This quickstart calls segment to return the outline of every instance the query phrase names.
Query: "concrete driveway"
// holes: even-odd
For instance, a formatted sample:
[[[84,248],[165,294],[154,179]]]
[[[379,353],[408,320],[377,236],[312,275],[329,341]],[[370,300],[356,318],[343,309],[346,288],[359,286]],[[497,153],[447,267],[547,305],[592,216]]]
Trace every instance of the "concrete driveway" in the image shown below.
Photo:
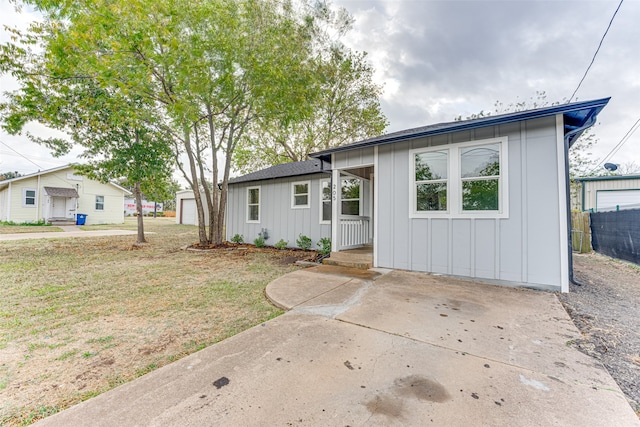
[[[173,426],[237,425],[326,426],[409,425],[460,426],[490,425],[495,426],[639,426],[639,422],[615,382],[597,361],[573,349],[569,343],[580,335],[552,293],[494,286],[435,276],[394,271],[377,277],[373,272],[356,273],[344,269],[321,267],[291,273],[271,283],[266,290],[269,298],[291,311],[102,395],[41,421],[38,425],[61,426],[81,425],[110,426],[126,425]]]

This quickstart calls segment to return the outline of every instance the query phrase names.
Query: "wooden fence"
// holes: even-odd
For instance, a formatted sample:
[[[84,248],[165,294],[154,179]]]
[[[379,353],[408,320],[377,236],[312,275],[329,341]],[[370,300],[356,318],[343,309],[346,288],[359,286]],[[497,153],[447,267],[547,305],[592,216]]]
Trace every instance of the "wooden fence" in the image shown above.
[[[572,228],[571,232],[572,240],[572,247],[574,252],[581,253],[589,253],[592,251],[591,240],[590,215],[588,212],[572,211],[571,216],[571,220]]]

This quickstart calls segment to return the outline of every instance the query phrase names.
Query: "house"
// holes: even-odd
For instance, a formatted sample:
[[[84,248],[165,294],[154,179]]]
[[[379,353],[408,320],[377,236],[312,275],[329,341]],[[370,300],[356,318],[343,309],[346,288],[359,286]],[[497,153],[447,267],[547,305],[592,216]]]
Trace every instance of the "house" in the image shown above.
[[[271,237],[270,245],[282,238],[291,243],[300,232],[317,241],[319,237],[331,236],[332,255],[352,248],[372,245],[372,266],[459,276],[493,283],[567,292],[573,276],[571,257],[568,149],[583,132],[595,123],[597,115],[609,103],[607,99],[579,102],[512,113],[433,125],[401,131],[337,147],[312,154],[319,162],[313,171],[301,165],[274,167],[238,178],[230,185],[226,235],[242,234],[249,242],[265,229]],[[330,208],[331,216],[323,213]],[[331,179],[325,174],[330,169]]]
[[[17,223],[40,222],[75,221],[76,214],[83,214],[87,215],[85,224],[107,224],[124,222],[124,213],[123,206],[125,195],[131,195],[129,191],[113,183],[102,183],[74,173],[73,164],[7,180],[0,181],[0,221],[9,221]]]
[[[302,235],[309,237],[314,243],[331,236],[331,206],[330,183],[331,174],[330,165],[317,159],[277,165],[262,170],[229,180],[226,222],[226,237],[228,241],[236,234],[242,235],[246,242],[251,242],[266,230],[268,236],[267,244],[273,245],[281,239],[288,242],[288,247],[295,247],[297,239]],[[349,205],[350,213],[368,213],[368,211],[359,212],[365,207],[358,205],[360,201],[358,192],[360,188],[354,188],[350,191],[355,194],[351,199],[345,199],[344,203]],[[354,176],[351,181],[355,182],[360,180]]]
[[[580,183],[580,187],[576,194],[577,198],[576,207],[584,211],[596,212],[629,209],[636,209],[640,208],[640,175],[612,175],[608,176],[587,177],[575,179]]]

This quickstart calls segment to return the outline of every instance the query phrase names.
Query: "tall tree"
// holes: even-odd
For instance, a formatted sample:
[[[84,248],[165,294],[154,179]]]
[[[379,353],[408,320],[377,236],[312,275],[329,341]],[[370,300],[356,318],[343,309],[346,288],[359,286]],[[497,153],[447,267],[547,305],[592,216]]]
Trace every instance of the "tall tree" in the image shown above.
[[[45,15],[44,22],[33,24],[26,34],[17,34],[21,41],[3,45],[3,71],[18,72],[22,69],[56,69],[38,77],[45,85],[49,78],[67,82],[89,79],[99,88],[138,100],[152,112],[154,126],[166,137],[181,170],[194,193],[198,214],[200,244],[221,243],[228,181],[234,151],[251,123],[258,117],[277,117],[283,124],[307,114],[310,107],[304,101],[314,86],[306,62],[314,60],[314,36],[311,23],[318,18],[306,15],[286,1],[268,0],[204,0],[189,2],[174,0],[27,0]],[[204,185],[207,180],[220,184],[220,190]],[[29,90],[29,81],[23,81],[22,91]],[[220,171],[217,162],[221,157],[224,165]],[[205,208],[209,213],[209,222],[205,224]]]

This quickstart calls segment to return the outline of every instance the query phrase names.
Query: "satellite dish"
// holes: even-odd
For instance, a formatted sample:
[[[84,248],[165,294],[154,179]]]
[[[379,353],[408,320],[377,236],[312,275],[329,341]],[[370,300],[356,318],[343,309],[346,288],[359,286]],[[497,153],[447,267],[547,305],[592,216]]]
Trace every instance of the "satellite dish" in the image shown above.
[[[604,166],[605,169],[611,172],[615,171],[618,169],[618,165],[611,163],[605,163]]]

